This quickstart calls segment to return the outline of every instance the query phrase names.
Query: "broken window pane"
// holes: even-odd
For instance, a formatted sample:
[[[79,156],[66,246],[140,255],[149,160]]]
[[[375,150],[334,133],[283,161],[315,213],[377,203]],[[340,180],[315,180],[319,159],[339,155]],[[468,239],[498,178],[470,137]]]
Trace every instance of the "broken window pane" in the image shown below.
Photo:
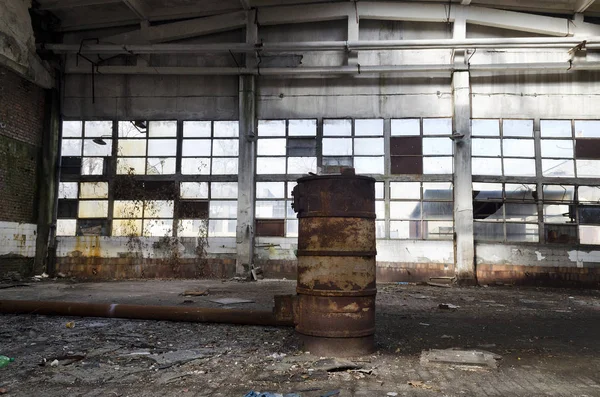
[[[80,121],[63,121],[62,126],[62,137],[82,137],[82,122]]]
[[[116,219],[112,221],[112,236],[140,236],[142,231],[142,219]]]
[[[286,174],[286,158],[280,157],[258,157],[256,161],[256,174]]]
[[[452,157],[423,157],[423,174],[453,174],[453,161]]]
[[[375,206],[376,218],[381,220],[385,220],[385,202],[383,201],[378,200],[374,203],[376,204]]]
[[[544,227],[545,240],[547,243],[568,244],[577,244],[577,225],[563,225],[545,224]]]
[[[190,138],[207,137],[211,136],[211,121],[183,121],[183,137]]]
[[[355,136],[383,136],[383,119],[355,119]]]
[[[282,156],[286,155],[286,144],[287,140],[285,138],[281,139],[258,139],[257,144],[257,155],[261,156],[278,155]]]
[[[323,138],[322,142],[323,148],[323,155],[338,155],[345,156],[352,155],[352,138]]]
[[[239,144],[238,140],[228,139],[213,139],[213,150],[212,152],[213,156],[238,156]]]
[[[81,219],[77,221],[77,230],[76,234],[79,236],[93,236],[108,235],[108,221],[105,219]]]
[[[297,185],[297,182],[287,182],[287,198],[293,198],[292,192],[294,187]]]
[[[423,183],[423,200],[452,200],[453,198],[452,183],[447,183],[444,182],[440,183]]]
[[[78,212],[78,201],[73,199],[59,199],[58,202],[57,213],[57,217],[62,219],[77,218]]]
[[[177,209],[177,217],[184,219],[188,218],[191,219],[204,219],[208,218],[209,208],[209,200],[181,200]]]
[[[212,161],[212,175],[233,175],[238,173],[238,158],[213,158]]]
[[[142,125],[136,126],[133,121],[118,121],[118,136],[124,138],[135,138],[139,139],[147,137],[147,131]],[[147,122],[143,122],[144,124]]]
[[[104,158],[83,158],[82,160],[81,175],[104,175]]]
[[[298,235],[298,220],[294,219],[289,219],[287,220],[286,221],[286,237],[297,237]]]
[[[581,138],[596,138],[600,137],[600,120],[575,120],[575,137]]]
[[[288,163],[287,174],[306,174],[310,172],[316,173],[317,169],[317,161],[316,157],[288,157]]]
[[[540,129],[541,137],[572,137],[572,126],[570,120],[540,120]]]
[[[453,221],[427,221],[423,223],[423,229],[424,227],[423,236],[426,239],[441,240],[453,240]]]
[[[421,234],[420,227],[420,221],[390,221],[390,238],[395,239],[399,239],[420,238]]]
[[[214,137],[239,137],[239,121],[214,121]]]
[[[541,151],[542,157],[574,158],[573,144],[573,140],[557,140],[541,139]]]
[[[256,182],[256,198],[284,198],[284,182]]]
[[[537,198],[536,185],[528,184],[505,184],[505,196],[507,200],[516,201],[535,201]]]
[[[579,228],[579,234],[580,244],[585,244],[596,245],[600,244],[600,226],[580,225]]]
[[[147,175],[162,175],[175,174],[176,162],[174,157],[170,158],[147,158]]]
[[[600,186],[578,186],[578,202],[595,203],[600,203]]]
[[[286,131],[285,120],[258,120],[258,137],[273,136],[286,136]]]
[[[383,138],[354,138],[354,155],[384,155],[384,142]]]
[[[103,218],[107,217],[108,211],[108,201],[104,200],[83,200],[79,202],[78,218]]]
[[[375,198],[378,199],[384,199],[384,189],[385,185],[384,182],[376,182],[375,185]]]
[[[535,160],[531,159],[511,159],[503,158],[504,170],[504,175],[509,176],[535,176]]]
[[[118,149],[117,156],[146,156],[146,140],[134,139],[118,139]]]
[[[154,236],[169,237],[173,235],[173,219],[154,219],[150,220],[143,220],[143,235],[149,237]]]
[[[80,185],[80,189],[79,198],[108,198],[108,182],[81,182]]]
[[[144,210],[143,214],[144,218],[172,218],[174,211],[174,202],[170,200],[149,200],[144,202]]]
[[[421,186],[419,182],[390,182],[390,189],[391,193],[390,195],[392,199],[421,199]]]
[[[420,136],[420,119],[391,119],[391,136]]]
[[[323,136],[352,136],[352,120],[348,119],[324,119],[323,122]]]
[[[538,224],[512,224],[508,223],[506,226],[506,236],[507,241],[512,242],[538,242],[539,238],[538,229]]]
[[[354,157],[354,167],[357,174],[384,174],[384,157]]]
[[[452,135],[452,118],[430,118],[428,119],[423,119],[423,135]]]
[[[501,159],[497,158],[472,158],[472,169],[473,175],[502,175],[502,168]]]
[[[600,177],[600,160],[576,160],[577,174],[578,177],[587,177],[596,178]]]
[[[500,139],[472,139],[472,156],[496,156],[501,157]]]
[[[175,156],[177,149],[177,141],[174,139],[149,139],[148,142],[148,156],[152,156],[156,157],[161,156]]]
[[[500,136],[499,125],[499,120],[495,119],[471,119],[472,133],[473,136]]]
[[[572,202],[574,199],[574,186],[570,185],[543,185],[543,197],[544,201],[549,201]]]
[[[390,203],[390,219],[421,219],[421,202],[417,201],[394,201]]]
[[[211,200],[209,204],[209,218],[229,218],[233,219],[237,218],[237,201],[223,201]]]
[[[211,140],[207,139],[184,139],[182,146],[182,156],[186,157],[191,156],[211,156]]]
[[[538,213],[536,204],[527,204],[505,203],[505,217],[506,221],[513,222],[536,222],[538,219],[537,215]]]
[[[535,157],[534,140],[524,139],[503,139],[503,156],[510,157]]]
[[[474,228],[474,236],[475,240],[488,241],[504,241],[504,223],[474,222],[473,226]]]
[[[450,202],[430,202],[426,201],[422,203],[423,211],[423,220],[451,220],[453,217],[453,204]]]
[[[317,121],[313,119],[306,120],[288,120],[288,136],[316,136],[317,128]]]
[[[208,233],[209,237],[236,237],[236,220],[234,219],[232,220],[209,220],[209,228]]]
[[[211,162],[210,158],[181,158],[181,173],[185,175],[210,175],[210,166]]]
[[[63,139],[61,145],[61,156],[82,156],[82,140],[78,139]]]
[[[227,198],[232,198],[237,199],[238,195],[238,186],[237,182],[211,182],[211,199],[220,198],[218,199]]]
[[[503,137],[533,137],[533,120],[503,120]]]
[[[424,155],[452,155],[453,152],[452,147],[452,141],[448,138],[423,138],[422,146],[422,150]]]
[[[206,220],[192,219],[180,219],[178,227],[178,237],[206,237],[208,234],[208,223]]]
[[[494,200],[502,200],[503,197],[502,192],[503,191],[502,184],[498,183],[473,183],[473,195],[475,200],[485,201]]]
[[[100,137],[107,136],[109,139],[112,135],[112,121],[85,121],[85,129],[84,133],[85,137]]]
[[[287,143],[287,152],[288,156],[303,157],[312,157],[316,156],[316,139],[298,138],[288,138]]]
[[[285,205],[285,201],[256,201],[256,218],[270,218],[281,219],[285,218],[286,210]]]
[[[110,156],[112,153],[112,140],[109,138],[101,138],[107,144],[103,145],[96,143],[89,139],[85,139],[84,142],[83,154],[86,156]]]
[[[58,198],[61,199],[67,199],[69,198],[74,199],[78,198],[78,183],[76,182],[60,182],[59,185],[58,194]]]
[[[177,121],[149,121],[148,136],[151,137],[177,137]]]
[[[574,160],[558,160],[542,159],[542,175],[546,177],[574,177]]]
[[[208,199],[208,182],[181,182],[180,187],[180,198],[197,198]]]
[[[569,205],[544,205],[543,212],[544,210],[544,222],[549,223],[569,223],[574,221],[574,216],[572,220]]]
[[[57,219],[56,224],[56,236],[76,236],[76,231],[77,221],[74,219]]]

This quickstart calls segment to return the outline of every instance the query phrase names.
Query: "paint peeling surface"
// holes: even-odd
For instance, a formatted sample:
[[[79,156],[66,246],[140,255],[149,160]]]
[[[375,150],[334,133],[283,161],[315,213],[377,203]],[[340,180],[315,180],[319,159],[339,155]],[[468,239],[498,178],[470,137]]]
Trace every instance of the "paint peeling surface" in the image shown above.
[[[553,247],[546,245],[516,245],[484,244],[480,243],[476,245],[476,258],[477,264],[506,265],[540,266],[553,267],[596,267],[600,266],[600,250],[587,251],[579,250],[572,250],[568,251],[563,247]]]
[[[31,258],[35,257],[35,250],[37,230],[37,225],[12,222],[0,222],[0,255],[18,256]]]

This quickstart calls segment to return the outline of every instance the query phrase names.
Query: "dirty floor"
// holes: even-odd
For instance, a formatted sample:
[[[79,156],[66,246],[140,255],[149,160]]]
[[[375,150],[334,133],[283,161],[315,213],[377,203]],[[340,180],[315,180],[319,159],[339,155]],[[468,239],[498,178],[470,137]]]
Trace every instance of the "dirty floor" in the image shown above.
[[[301,351],[297,338],[291,328],[160,322],[117,319],[0,315],[0,355],[15,357],[16,361],[0,369],[0,395],[4,388],[7,396],[215,396],[242,397],[251,390],[298,394],[302,397],[331,396],[589,396],[600,396],[600,291],[503,287],[442,288],[430,286],[388,284],[378,286],[377,309],[377,353],[368,356],[352,358],[350,362],[339,363]],[[264,280],[252,283],[194,280],[87,283],[44,281],[11,288],[0,284],[0,299],[28,299],[224,307],[209,300],[221,298],[243,298],[254,302],[223,306],[233,308],[271,309],[273,294],[294,293],[295,282]],[[422,351],[447,348],[476,349],[496,354],[497,368],[420,362]],[[183,297],[180,293],[191,289],[209,289],[209,296]],[[454,309],[440,308],[445,302],[459,307]]]

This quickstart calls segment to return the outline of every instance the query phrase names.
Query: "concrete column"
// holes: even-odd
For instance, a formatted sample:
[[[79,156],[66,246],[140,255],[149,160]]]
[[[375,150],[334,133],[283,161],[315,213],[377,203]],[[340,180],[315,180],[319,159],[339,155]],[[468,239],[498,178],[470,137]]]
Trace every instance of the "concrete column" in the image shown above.
[[[471,110],[470,80],[468,71],[458,71],[453,73],[452,83],[453,91],[453,117],[455,138],[454,139],[454,210],[455,232],[455,270],[458,282],[472,284],[476,282],[473,223],[471,143],[471,130],[470,126]]]
[[[236,239],[237,250],[236,269],[236,274],[243,274],[248,272],[253,261],[254,247],[255,179],[255,159],[256,145],[255,141],[256,131],[255,84],[255,77],[251,75],[244,75],[239,77],[239,157],[238,180],[238,205]]]

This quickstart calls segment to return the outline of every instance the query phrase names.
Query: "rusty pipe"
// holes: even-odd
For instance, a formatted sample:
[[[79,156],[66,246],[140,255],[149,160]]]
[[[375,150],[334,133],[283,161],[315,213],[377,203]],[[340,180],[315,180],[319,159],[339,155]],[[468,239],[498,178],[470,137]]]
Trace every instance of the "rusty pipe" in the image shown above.
[[[293,326],[293,321],[278,317],[274,312],[251,310],[221,309],[195,307],[161,306],[138,305],[111,303],[100,303],[48,301],[12,300],[0,300],[0,313],[9,314],[33,314],[55,316],[99,317],[149,320],[195,322],[220,323],[244,325],[277,326]]]

